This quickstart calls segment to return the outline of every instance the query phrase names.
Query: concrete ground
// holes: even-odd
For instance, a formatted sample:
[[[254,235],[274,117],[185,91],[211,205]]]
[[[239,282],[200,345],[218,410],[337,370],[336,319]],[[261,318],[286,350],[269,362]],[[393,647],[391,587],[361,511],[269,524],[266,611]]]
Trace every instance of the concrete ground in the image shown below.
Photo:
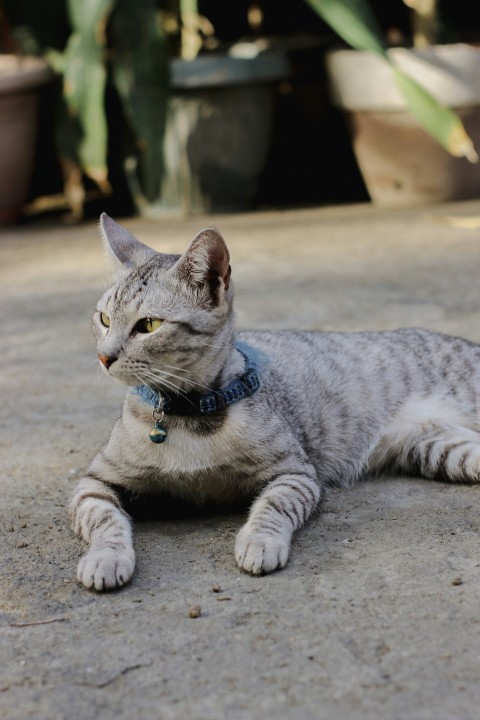
[[[75,583],[75,568],[82,549],[68,527],[65,504],[77,477],[106,437],[119,412],[123,390],[100,377],[89,327],[91,311],[108,277],[95,224],[66,227],[60,221],[3,229],[0,238],[1,457],[0,716],[3,720],[149,720],[332,719],[473,720],[480,705],[480,634],[479,487],[442,484],[416,479],[391,478],[366,482],[349,491],[331,490],[322,513],[297,535],[287,569],[267,577],[253,578],[238,570],[233,559],[233,538],[243,519],[242,514],[190,517],[185,513],[163,520],[136,523],[137,570],[131,585],[116,593],[94,594]],[[150,222],[134,218],[125,223],[142,241],[168,251],[182,251],[200,226],[216,223],[230,246],[237,296],[238,324],[244,328],[381,329],[416,325],[480,340],[480,230],[444,223],[440,216],[479,217],[480,201],[423,210],[379,211],[369,205]],[[201,617],[188,617],[191,605],[201,606]]]

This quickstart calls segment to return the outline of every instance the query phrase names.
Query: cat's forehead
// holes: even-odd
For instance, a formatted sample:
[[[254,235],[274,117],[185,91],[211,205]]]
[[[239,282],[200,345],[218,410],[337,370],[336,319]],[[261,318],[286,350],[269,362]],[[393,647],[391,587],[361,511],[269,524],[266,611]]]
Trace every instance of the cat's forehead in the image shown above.
[[[127,275],[122,275],[106,293],[104,299],[109,303],[116,305],[127,305],[133,301],[139,302],[142,297],[153,291],[158,292],[162,285],[166,285],[160,281],[165,278],[169,269],[173,267],[180,257],[180,255],[163,254],[158,253],[141,266],[133,269]]]
[[[129,275],[130,279],[140,278],[155,271],[164,271],[168,270],[175,265],[182,255],[176,254],[156,253],[141,265],[133,269]]]

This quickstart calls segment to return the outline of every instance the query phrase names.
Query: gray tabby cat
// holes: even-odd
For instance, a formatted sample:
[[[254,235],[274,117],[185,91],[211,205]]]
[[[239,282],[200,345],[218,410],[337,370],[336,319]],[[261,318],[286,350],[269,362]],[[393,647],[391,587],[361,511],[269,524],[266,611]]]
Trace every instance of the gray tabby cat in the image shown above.
[[[99,359],[106,374],[128,386],[122,414],[109,438],[74,491],[70,507],[75,531],[90,547],[78,566],[78,580],[88,588],[102,590],[122,586],[132,578],[135,561],[130,520],[119,498],[125,490],[135,494],[166,493],[202,504],[228,502],[250,495],[253,499],[249,515],[236,540],[234,557],[241,568],[253,574],[268,573],[286,565],[293,533],[313,514],[327,484],[349,486],[366,473],[390,468],[427,477],[455,481],[478,481],[480,469],[480,347],[464,340],[415,329],[378,333],[236,332],[233,313],[233,291],[227,246],[215,228],[200,231],[183,256],[160,254],[142,244],[104,213],[100,223],[106,246],[119,268],[114,283],[99,301],[93,320]]]

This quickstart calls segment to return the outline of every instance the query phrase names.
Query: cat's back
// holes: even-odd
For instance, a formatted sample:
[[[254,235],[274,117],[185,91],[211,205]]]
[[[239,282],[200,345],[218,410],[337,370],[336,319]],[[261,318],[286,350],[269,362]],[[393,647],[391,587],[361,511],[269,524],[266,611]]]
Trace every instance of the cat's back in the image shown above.
[[[257,363],[263,372],[270,374],[281,373],[290,376],[307,375],[324,376],[330,383],[345,376],[355,377],[372,367],[387,363],[395,357],[400,346],[413,345],[415,341],[421,337],[423,331],[411,330],[384,332],[346,332],[300,331],[291,330],[269,331],[255,330],[240,333],[240,341],[247,343],[255,349]]]
[[[316,403],[327,395],[335,399],[348,398],[348,406],[355,408],[355,402],[381,401],[387,407],[390,401],[397,403],[411,393],[428,391],[435,387],[480,386],[480,346],[463,339],[415,328],[378,332],[267,331],[248,331],[240,333],[240,339],[255,348],[261,372],[279,395],[301,395],[303,403]]]

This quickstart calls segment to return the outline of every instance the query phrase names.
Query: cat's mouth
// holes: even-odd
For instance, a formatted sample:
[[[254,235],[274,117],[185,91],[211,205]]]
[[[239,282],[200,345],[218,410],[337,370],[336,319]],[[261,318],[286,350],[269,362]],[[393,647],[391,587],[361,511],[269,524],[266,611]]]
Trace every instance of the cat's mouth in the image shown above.
[[[168,394],[179,394],[204,387],[189,378],[186,370],[178,366],[168,365],[164,367],[154,366],[144,362],[132,365],[129,361],[125,362],[118,358],[99,354],[98,358],[103,368],[111,378],[127,386],[136,386],[143,385],[155,390],[160,390]]]
[[[115,356],[110,355],[99,354],[98,358],[104,371],[108,374],[108,376],[121,383],[129,386],[133,386],[141,384],[147,384],[141,377],[139,373],[136,372],[129,367],[125,367],[125,364]]]

